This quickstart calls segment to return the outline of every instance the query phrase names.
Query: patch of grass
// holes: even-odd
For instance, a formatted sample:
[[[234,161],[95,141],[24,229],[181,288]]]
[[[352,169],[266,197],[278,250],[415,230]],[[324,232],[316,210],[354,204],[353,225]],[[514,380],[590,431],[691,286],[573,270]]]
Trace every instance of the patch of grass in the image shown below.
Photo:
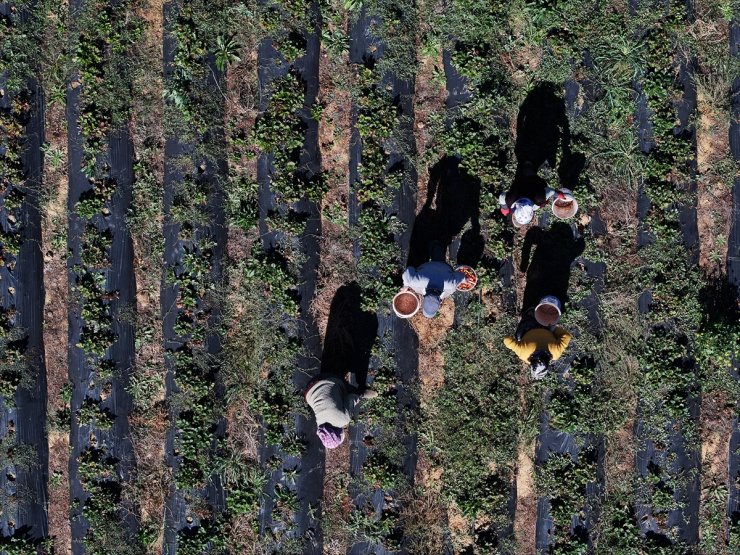
[[[448,335],[442,346],[445,358],[445,387],[435,396],[422,418],[421,431],[431,442],[427,448],[435,461],[443,468],[444,493],[459,507],[462,514],[472,525],[480,515],[485,515],[489,527],[494,530],[494,536],[509,524],[507,507],[514,470],[513,463],[517,458],[517,444],[523,432],[517,383],[519,366],[501,343],[501,339],[515,324],[508,316],[490,317],[486,315],[484,305],[473,299],[459,316],[458,324]],[[481,540],[486,537],[485,530],[475,530]],[[478,345],[478,349],[470,350],[470,344]]]

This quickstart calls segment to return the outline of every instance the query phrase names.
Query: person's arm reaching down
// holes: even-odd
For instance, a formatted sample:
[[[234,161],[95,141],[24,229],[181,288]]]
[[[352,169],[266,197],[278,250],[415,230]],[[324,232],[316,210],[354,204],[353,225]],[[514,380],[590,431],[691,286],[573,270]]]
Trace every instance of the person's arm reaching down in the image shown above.
[[[571,339],[571,334],[562,327],[558,325],[553,332],[556,340],[554,344],[551,345],[550,349],[553,360],[557,360],[565,351]]]
[[[500,209],[501,213],[505,216],[509,214],[510,213],[510,209],[506,202],[506,193],[501,193],[499,196],[499,201]]]
[[[522,342],[516,341],[512,336],[506,336],[503,341],[505,346],[511,350],[523,361],[527,361],[534,351],[535,349],[534,345]]]
[[[409,287],[417,293],[423,296],[426,292],[426,287],[428,283],[428,279],[420,275],[414,267],[408,267],[404,272],[402,276],[403,284],[408,287]]]
[[[440,298],[446,298],[453,294],[457,290],[457,286],[461,283],[465,281],[466,277],[462,272],[455,271],[450,273],[450,277],[444,281],[444,290]]]

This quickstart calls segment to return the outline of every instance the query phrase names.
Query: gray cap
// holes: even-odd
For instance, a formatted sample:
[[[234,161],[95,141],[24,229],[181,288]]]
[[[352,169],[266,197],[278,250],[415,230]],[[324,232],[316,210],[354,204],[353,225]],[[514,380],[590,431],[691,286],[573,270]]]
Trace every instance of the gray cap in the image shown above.
[[[440,307],[441,302],[439,294],[434,293],[427,293],[424,297],[423,301],[422,310],[424,316],[428,318],[434,317],[437,313]]]

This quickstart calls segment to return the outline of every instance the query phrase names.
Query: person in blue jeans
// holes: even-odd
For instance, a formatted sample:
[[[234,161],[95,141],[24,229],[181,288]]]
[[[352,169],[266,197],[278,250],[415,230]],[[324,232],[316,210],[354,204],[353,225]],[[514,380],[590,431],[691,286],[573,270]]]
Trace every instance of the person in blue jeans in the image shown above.
[[[407,267],[402,277],[404,285],[410,288],[418,294],[423,296],[422,312],[425,317],[431,318],[436,315],[441,305],[441,301],[454,293],[458,285],[465,280],[465,276],[462,272],[456,271],[445,261],[445,247],[440,241],[433,241],[430,245],[430,255],[431,260],[417,267]]]

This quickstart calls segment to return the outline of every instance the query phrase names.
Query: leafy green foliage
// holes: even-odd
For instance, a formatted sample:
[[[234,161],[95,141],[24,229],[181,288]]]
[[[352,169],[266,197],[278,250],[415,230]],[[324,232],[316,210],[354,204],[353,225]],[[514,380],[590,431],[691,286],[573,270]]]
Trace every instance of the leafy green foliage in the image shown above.
[[[515,378],[520,369],[507,350],[500,346],[501,339],[513,323],[507,318],[487,319],[482,304],[472,300],[460,316],[460,322],[448,335],[443,345],[445,360],[445,386],[432,401],[426,415],[434,440],[433,447],[439,450],[445,489],[467,519],[475,520],[478,515],[486,514],[495,529],[505,526],[508,521],[506,510],[513,473],[511,462],[515,460],[520,431],[519,396]],[[477,345],[478,349],[470,349],[469,345]]]
[[[2,331],[0,335],[0,394],[5,400],[5,404],[12,404],[16,389],[23,384],[27,385],[29,367],[25,355],[27,334],[24,329],[11,323],[11,315],[6,311],[1,311],[0,316],[3,320]]]
[[[266,291],[274,301],[278,303],[284,313],[293,316],[297,316],[299,309],[298,296],[295,287],[296,277],[285,257],[278,250],[262,251],[255,249],[252,257],[248,260],[244,278],[255,286]]]
[[[77,116],[84,149],[83,171],[90,177],[94,177],[98,154],[105,153],[107,133],[127,120],[130,110],[132,71],[130,56],[134,46],[141,38],[143,30],[142,20],[127,15],[135,4],[135,0],[129,0],[114,5],[100,0],[85,3],[75,20],[73,51],[73,62],[78,71],[78,81],[73,83],[74,88],[80,87],[80,104]]]
[[[568,453],[551,453],[545,463],[536,467],[535,482],[538,495],[549,498],[550,513],[556,528],[555,540],[549,549],[551,553],[565,554],[586,553],[588,549],[587,537],[570,534],[572,516],[576,515],[583,521],[587,504],[586,487],[591,483],[596,481],[596,452],[583,450],[574,461]]]
[[[112,456],[106,447],[88,447],[78,456],[80,481],[87,494],[86,499],[75,500],[88,524],[87,532],[84,541],[86,552],[97,555],[101,555],[115,551],[127,555],[133,555],[141,552],[142,547],[121,523],[123,515],[122,500],[122,483],[117,466],[119,461]]]

